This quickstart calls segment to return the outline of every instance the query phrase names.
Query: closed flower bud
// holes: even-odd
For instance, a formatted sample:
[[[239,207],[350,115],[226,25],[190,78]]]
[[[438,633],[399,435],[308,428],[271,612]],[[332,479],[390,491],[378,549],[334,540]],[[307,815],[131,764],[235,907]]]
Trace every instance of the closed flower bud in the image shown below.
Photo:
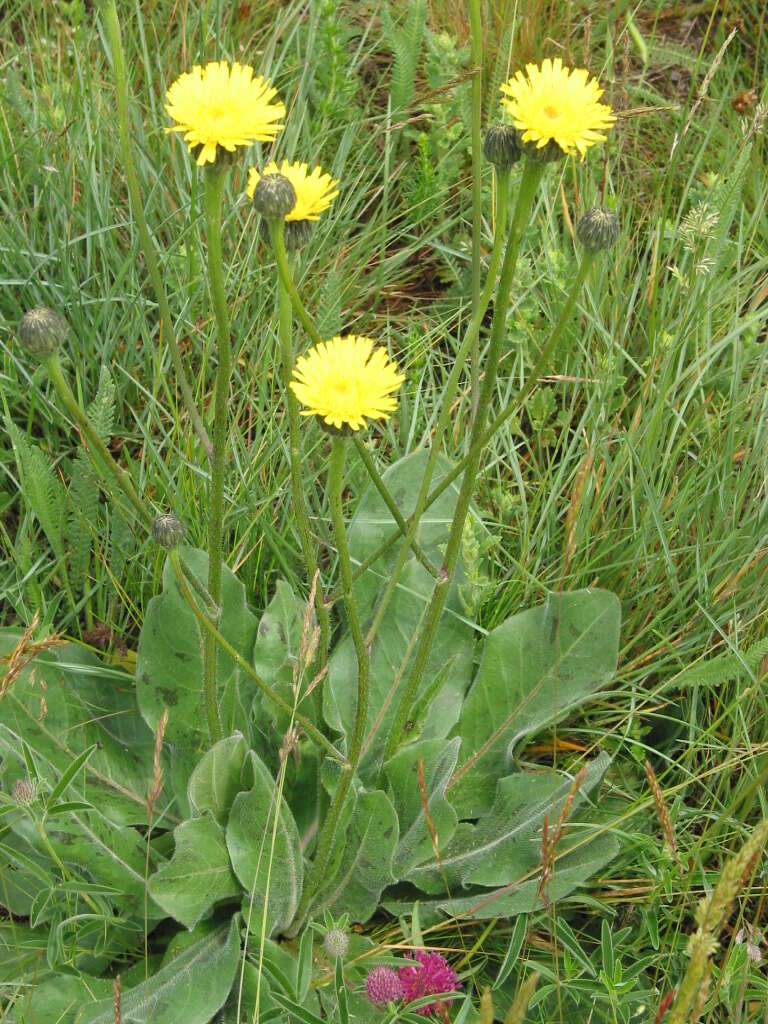
[[[522,147],[523,153],[528,159],[538,163],[549,163],[564,159],[566,155],[565,151],[561,147],[558,142],[551,140],[540,148],[535,141],[526,141],[521,143]]]
[[[309,240],[312,234],[314,222],[309,220],[285,220],[283,238],[286,251],[292,253],[302,248]],[[265,242],[269,245],[271,241],[268,222],[262,217],[261,224],[261,233]]]
[[[610,210],[601,207],[597,207],[588,211],[577,224],[576,231],[577,238],[588,252],[595,253],[612,247],[618,239],[620,228],[618,217]]]
[[[35,802],[37,798],[37,787],[35,782],[28,778],[23,778],[16,781],[13,786],[11,792],[12,799],[20,806],[28,806]]]
[[[500,169],[504,170],[508,169],[521,159],[522,152],[519,131],[512,125],[499,123],[493,125],[487,130],[483,143],[483,153],[486,159]]]
[[[22,345],[32,354],[39,358],[44,359],[54,354],[65,340],[68,330],[67,322],[61,315],[45,307],[41,307],[30,311],[25,314],[20,322],[18,330],[18,338]]]
[[[342,957],[347,953],[349,946],[349,938],[345,931],[338,928],[333,928],[326,933],[323,943],[325,951],[329,957],[338,958]]]
[[[180,518],[170,513],[157,516],[154,520],[152,526],[152,536],[156,543],[166,550],[173,550],[184,540],[186,531],[185,525]]]
[[[267,220],[278,220],[283,218],[296,206],[297,198],[295,190],[288,178],[281,174],[270,173],[261,177],[253,193],[253,203],[255,210]]]

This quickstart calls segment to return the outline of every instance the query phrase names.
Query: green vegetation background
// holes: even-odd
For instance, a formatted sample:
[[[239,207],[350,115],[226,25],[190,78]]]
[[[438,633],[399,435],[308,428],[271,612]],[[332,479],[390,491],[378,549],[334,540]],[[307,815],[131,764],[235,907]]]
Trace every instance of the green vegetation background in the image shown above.
[[[768,228],[765,134],[745,143],[742,115],[749,121],[766,95],[768,40],[765,10],[757,0],[679,5],[586,3],[493,1],[486,6],[484,116],[497,117],[497,85],[520,60],[560,54],[600,75],[620,119],[608,145],[552,174],[534,218],[529,248],[544,259],[523,261],[498,388],[500,404],[518,387],[564,297],[575,261],[571,224],[603,196],[622,218],[621,242],[593,273],[567,335],[523,416],[498,437],[486,460],[477,500],[489,530],[478,539],[477,574],[468,600],[483,629],[556,589],[599,585],[619,594],[624,615],[619,670],[610,695],[529,747],[523,759],[563,762],[569,749],[611,752],[621,857],[590,891],[556,912],[542,917],[524,949],[529,961],[563,981],[565,1021],[575,1004],[623,1020],[648,984],[667,989],[680,975],[694,903],[766,807],[768,764],[766,569],[768,564],[766,335]],[[44,303],[66,314],[72,328],[68,369],[85,404],[97,396],[101,427],[140,490],[160,510],[171,508],[187,522],[190,543],[204,545],[205,463],[183,410],[141,259],[120,164],[111,74],[91,4],[10,1],[0,5],[0,401],[7,428],[0,433],[0,616],[4,625],[29,622],[38,609],[43,623],[130,660],[147,602],[159,590],[163,554],[137,537],[88,475],[77,430],[59,414],[44,375],[22,357],[12,335],[24,310]],[[201,244],[199,179],[182,143],[165,135],[164,90],[182,69],[213,57],[243,60],[272,76],[290,112],[279,155],[320,163],[341,181],[341,194],[315,231],[302,268],[302,291],[326,336],[342,329],[385,340],[408,372],[398,416],[377,434],[382,458],[395,458],[428,442],[438,394],[470,304],[469,25],[459,0],[414,4],[325,0],[231,4],[135,0],[122,10],[133,103],[135,157],[184,353],[200,407],[212,415],[211,317]],[[252,606],[263,609],[281,576],[302,588],[300,552],[292,518],[283,415],[277,387],[274,273],[245,196],[246,167],[232,174],[224,231],[236,352],[226,518],[228,562],[246,584]],[[718,959],[719,1020],[762,1020],[767,992],[764,970],[750,964],[733,928]],[[650,757],[667,795],[684,871],[664,851],[641,764]],[[328,537],[321,434],[307,431],[305,453],[318,536]],[[508,946],[511,929],[499,925],[475,952],[492,974]],[[456,408],[449,454],[462,455],[468,434],[469,395]],[[365,485],[364,469],[353,461],[347,498],[351,510]],[[744,919],[765,920],[764,872]],[[444,945],[469,948],[478,935],[446,931]],[[493,210],[484,209],[488,244]]]

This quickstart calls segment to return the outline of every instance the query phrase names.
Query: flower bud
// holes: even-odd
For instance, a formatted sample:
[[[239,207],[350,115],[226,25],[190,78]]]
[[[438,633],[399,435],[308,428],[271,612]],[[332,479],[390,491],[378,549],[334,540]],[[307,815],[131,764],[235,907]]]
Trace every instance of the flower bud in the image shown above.
[[[283,238],[286,251],[292,253],[302,248],[309,240],[312,234],[314,222],[309,220],[285,220]],[[267,244],[271,244],[269,225],[266,219],[262,218],[260,231],[263,239]]]
[[[483,141],[483,153],[486,159],[500,169],[504,170],[508,169],[521,159],[522,152],[519,131],[512,125],[499,123],[489,126]]]
[[[615,213],[602,207],[595,207],[585,213],[577,225],[576,230],[577,238],[588,252],[595,253],[612,247],[617,240],[620,232],[620,226],[618,218]]]
[[[65,340],[68,330],[68,325],[65,319],[59,314],[48,308],[42,307],[27,312],[19,323],[18,336],[19,340],[26,350],[40,359],[44,359],[54,354]]]
[[[326,953],[329,957],[338,958],[345,956],[349,947],[349,938],[344,930],[337,928],[333,928],[327,932],[324,938],[323,945]]]
[[[255,210],[267,220],[278,220],[283,218],[296,206],[297,198],[295,190],[288,178],[281,174],[270,173],[261,177],[253,193],[253,203]]]
[[[34,780],[27,778],[23,778],[16,781],[11,790],[11,797],[19,806],[28,806],[35,802],[37,798],[37,787]]]
[[[156,516],[152,525],[152,536],[156,543],[166,550],[173,550],[184,540],[186,532],[185,526],[182,520],[172,513]]]
[[[543,147],[539,147],[535,141],[526,141],[521,143],[524,155],[530,160],[537,163],[549,163],[564,159],[566,154],[559,144],[555,140],[551,139]]]

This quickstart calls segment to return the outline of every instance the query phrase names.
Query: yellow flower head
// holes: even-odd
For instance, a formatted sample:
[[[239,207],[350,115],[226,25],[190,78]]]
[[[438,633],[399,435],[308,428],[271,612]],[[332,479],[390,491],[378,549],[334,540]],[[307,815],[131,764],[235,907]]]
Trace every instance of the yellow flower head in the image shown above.
[[[608,105],[598,102],[603,91],[595,79],[589,79],[587,70],[563,68],[561,58],[543,60],[541,67],[531,64],[526,65],[526,74],[520,71],[500,87],[503,94],[502,104],[511,116],[514,126],[521,131],[523,142],[534,143],[539,150],[554,140],[566,154],[577,150],[583,159],[588,147],[606,138],[602,132],[614,123],[615,117]]]
[[[374,348],[374,341],[366,336],[338,336],[311,349],[306,356],[298,357],[290,387],[305,408],[301,414],[321,416],[325,423],[337,429],[347,426],[354,431],[366,426],[366,417],[370,419],[386,418],[397,407],[394,395],[405,378],[383,348]]]
[[[215,162],[219,145],[225,151],[234,152],[238,146],[250,146],[256,141],[271,141],[284,126],[278,122],[286,115],[282,101],[272,102],[277,92],[262,76],[254,77],[251,66],[235,63],[230,67],[226,61],[209,63],[204,68],[196,64],[190,72],[182,74],[168,89],[166,109],[171,118],[178,123],[165,130],[182,132],[191,152],[198,148],[197,165]]]
[[[255,168],[250,168],[246,195],[252,199],[256,188],[263,175],[275,174],[280,174],[289,180],[295,191],[297,199],[295,207],[285,216],[286,221],[318,220],[320,214],[327,209],[338,194],[337,181],[331,178],[330,174],[324,173],[316,166],[311,173],[307,174],[308,164],[295,162],[291,164],[287,160],[283,160],[279,168],[274,161],[267,164],[262,174]]]

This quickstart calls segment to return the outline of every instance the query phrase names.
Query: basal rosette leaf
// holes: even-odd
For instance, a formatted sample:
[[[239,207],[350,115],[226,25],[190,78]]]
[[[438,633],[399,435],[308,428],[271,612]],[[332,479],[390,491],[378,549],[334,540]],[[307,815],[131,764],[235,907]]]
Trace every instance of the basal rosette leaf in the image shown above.
[[[386,741],[413,654],[408,645],[426,610],[435,580],[412,555],[405,566],[393,598],[383,618],[371,649],[370,704],[366,730],[367,738],[360,771],[363,784],[375,784]],[[451,667],[418,725],[418,733],[425,738],[445,737],[456,722],[471,673],[474,629],[466,620],[457,591],[464,571],[459,563],[415,704],[449,663]],[[357,688],[357,663],[351,639],[345,634],[332,653],[328,676],[323,686],[323,709],[327,723],[348,738],[353,726]],[[373,485],[364,494],[349,527],[349,548],[353,565],[364,561],[391,531],[395,522]],[[441,563],[458,492],[455,483],[425,512],[417,534],[418,541],[435,564]],[[383,472],[383,479],[405,518],[413,509],[426,464],[427,452],[417,452],[400,460]],[[378,599],[389,580],[399,547],[396,543],[355,583],[355,596],[364,630],[370,623]],[[447,458],[439,458],[433,482],[437,483],[453,466]]]
[[[202,664],[203,630],[178,589],[172,568],[167,561],[163,573],[163,592],[149,602],[140,636],[137,655],[136,682],[138,702],[142,714],[153,733],[166,707],[169,714],[164,738],[173,750],[172,782],[180,804],[184,809],[187,799],[187,784],[193,767],[208,744],[208,732],[203,707]],[[219,650],[217,656],[217,675],[220,712],[224,734],[228,735],[238,729],[247,734],[250,711],[256,691],[255,685],[226,652]],[[219,630],[247,661],[251,659],[258,621],[246,606],[244,586],[227,567],[223,566]],[[183,545],[181,550],[185,564],[202,581],[207,580],[207,555],[201,551]]]
[[[275,814],[277,810],[277,784],[262,761],[251,750],[249,758],[254,780],[251,788],[238,794],[233,801],[226,828],[226,843],[235,874],[244,890],[244,915],[251,914],[250,929],[258,933],[264,905],[267,900],[268,935],[288,928],[296,912],[303,887],[303,859],[297,826],[285,798],[280,799],[274,853],[271,848]]]
[[[550,595],[545,604],[516,614],[491,631],[485,641],[479,670],[465,701],[455,733],[462,740],[460,762],[447,793],[460,818],[477,818],[489,810],[493,802],[498,779],[510,773],[514,748],[521,738],[559,720],[602,688],[613,675],[617,663],[620,623],[620,605],[617,597],[608,591],[594,589]]]

